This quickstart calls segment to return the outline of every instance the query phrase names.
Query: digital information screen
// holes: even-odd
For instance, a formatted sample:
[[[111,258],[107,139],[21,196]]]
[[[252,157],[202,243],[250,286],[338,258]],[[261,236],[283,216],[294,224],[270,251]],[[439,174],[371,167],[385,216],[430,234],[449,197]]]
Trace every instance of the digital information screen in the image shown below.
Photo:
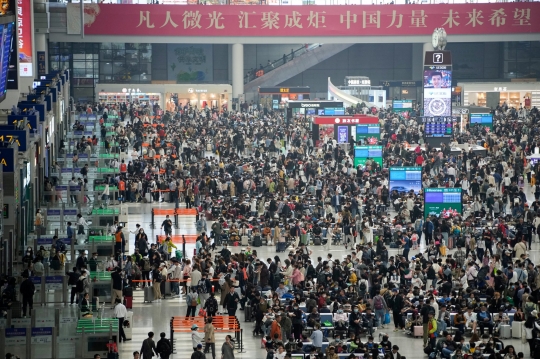
[[[360,124],[356,126],[356,141],[367,139],[369,144],[377,144],[380,138],[380,124]]]
[[[392,106],[394,114],[395,113],[397,113],[402,116],[406,118],[410,116],[413,106],[413,101],[411,100],[393,100]]]
[[[345,108],[320,108],[318,109],[317,110],[317,115],[322,116],[341,116],[345,115]]]
[[[13,34],[13,23],[8,23],[1,26],[2,33],[1,34],[2,38],[1,45],[1,62],[0,67],[1,71],[0,76],[0,97],[4,96],[6,92],[10,59],[12,38]]]
[[[389,191],[391,192],[395,190],[400,194],[408,193],[412,190],[416,195],[420,192],[422,188],[422,167],[389,167]]]
[[[434,215],[446,218],[450,217],[452,215],[462,214],[462,188],[424,188],[424,214],[425,218]]]
[[[482,114],[478,113],[472,114],[473,113],[469,114],[470,122],[470,126],[475,126],[480,125],[492,129],[493,125],[493,115],[491,114]]]
[[[444,117],[423,117],[424,123],[424,137],[452,137],[453,133],[453,120],[451,116],[446,116]]]
[[[428,69],[424,71],[424,116],[430,117],[439,116],[451,116],[451,94],[452,74],[451,70]],[[434,66],[429,68],[435,68]]]
[[[365,163],[368,158],[378,163],[382,168],[383,146],[373,145],[367,145],[365,146],[355,146],[354,159],[354,166],[356,167],[359,165],[365,165]]]

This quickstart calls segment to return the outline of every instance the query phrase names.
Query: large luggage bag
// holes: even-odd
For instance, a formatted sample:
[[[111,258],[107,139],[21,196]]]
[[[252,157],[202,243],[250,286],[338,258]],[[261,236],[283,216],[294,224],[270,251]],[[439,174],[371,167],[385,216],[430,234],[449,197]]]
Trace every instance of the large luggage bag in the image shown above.
[[[313,244],[316,245],[322,245],[322,240],[320,236],[314,236],[313,239]]]
[[[507,339],[511,338],[511,329],[510,325],[501,325],[500,328],[500,339]]]
[[[154,294],[153,287],[151,286],[146,286],[148,287],[144,287],[144,302],[151,303],[154,299]]]
[[[523,327],[524,322],[513,321],[512,324],[511,329],[512,333],[512,338],[516,338],[520,339],[522,337]]]
[[[423,326],[414,326],[413,332],[413,336],[416,337],[423,337]]]
[[[126,297],[133,297],[133,288],[129,286],[127,286],[123,288],[123,296]]]
[[[251,322],[252,320],[253,315],[252,308],[251,306],[246,305],[244,309],[245,318],[245,322]]]
[[[124,304],[127,310],[128,309],[132,309],[133,297],[131,296],[124,296]]]
[[[242,237],[241,235],[241,245],[244,246],[248,246],[249,244],[249,237],[247,235],[243,235]]]
[[[448,238],[447,249],[450,250],[454,248],[454,238],[451,234]]]
[[[255,236],[253,239],[253,244],[252,242],[253,247],[261,247],[262,245],[262,240],[261,236]]]

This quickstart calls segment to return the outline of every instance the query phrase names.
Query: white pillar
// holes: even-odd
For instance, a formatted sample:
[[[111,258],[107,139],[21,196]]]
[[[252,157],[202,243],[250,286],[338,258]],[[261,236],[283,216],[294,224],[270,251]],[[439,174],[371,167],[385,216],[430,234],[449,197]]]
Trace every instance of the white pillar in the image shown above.
[[[35,48],[36,54],[34,54],[34,58],[36,59],[36,65],[35,69],[34,78],[39,78],[38,73],[39,73],[38,62],[37,51],[41,51],[45,52],[45,73],[49,73],[48,64],[48,56],[47,41],[46,34],[44,33],[35,33],[34,36]]]
[[[232,84],[233,98],[237,98],[244,93],[244,53],[243,44],[232,44],[232,62],[230,65],[232,69]]]

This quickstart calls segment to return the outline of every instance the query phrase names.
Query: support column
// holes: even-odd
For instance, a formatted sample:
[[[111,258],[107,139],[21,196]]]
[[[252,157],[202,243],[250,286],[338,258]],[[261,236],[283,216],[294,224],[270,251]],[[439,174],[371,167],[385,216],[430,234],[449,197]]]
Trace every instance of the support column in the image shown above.
[[[36,60],[35,64],[36,64],[34,77],[39,79],[38,72],[39,74],[37,51],[41,51],[45,52],[45,73],[49,73],[48,64],[48,57],[47,38],[45,33],[35,33],[34,36],[35,47],[36,55],[35,53],[34,57]]]
[[[244,70],[244,53],[243,44],[232,44],[232,61],[230,65],[232,69],[232,84],[233,98],[237,99],[240,95],[244,93],[244,78],[243,74]]]

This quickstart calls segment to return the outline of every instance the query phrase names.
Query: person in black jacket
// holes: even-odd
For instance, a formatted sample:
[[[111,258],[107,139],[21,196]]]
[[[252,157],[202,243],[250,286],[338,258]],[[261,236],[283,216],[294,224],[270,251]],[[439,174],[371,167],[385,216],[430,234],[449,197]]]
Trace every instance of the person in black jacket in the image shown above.
[[[172,352],[172,348],[169,339],[164,338],[166,335],[163,331],[160,335],[160,339],[157,343],[156,347],[156,351],[159,355],[161,359],[168,359],[170,355]]]
[[[31,313],[33,306],[33,297],[35,292],[35,288],[34,284],[27,274],[23,272],[23,278],[25,278],[20,287],[20,292],[22,296],[22,313],[24,318],[26,318],[26,314],[27,306],[29,306],[29,312]]]
[[[72,304],[73,306],[74,302],[78,304],[78,298],[76,299],[77,290],[76,286],[78,278],[79,280],[80,275],[79,270],[78,272],[77,267],[73,267],[72,271],[68,273],[69,278],[68,279],[68,284],[71,288],[71,306]]]

